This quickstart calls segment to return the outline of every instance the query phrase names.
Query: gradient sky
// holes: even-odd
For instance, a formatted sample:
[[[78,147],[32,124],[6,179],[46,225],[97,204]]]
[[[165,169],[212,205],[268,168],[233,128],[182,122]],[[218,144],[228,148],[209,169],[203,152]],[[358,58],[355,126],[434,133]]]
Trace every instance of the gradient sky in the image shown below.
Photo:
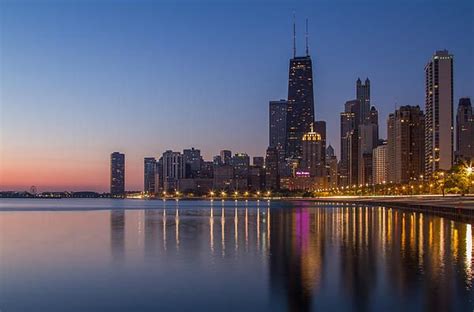
[[[474,1],[285,1],[215,1],[211,2],[197,1],[9,1],[1,0],[0,5],[0,132],[0,189],[25,190],[35,184],[39,190],[90,190],[107,191],[109,186],[109,154],[115,150],[126,153],[126,188],[138,190],[143,188],[143,156],[157,156],[167,149],[179,150],[193,146],[201,149],[206,160],[224,149],[262,157],[268,144],[268,101],[287,97],[288,62],[292,52],[292,11],[296,12],[299,54],[304,53],[304,18],[310,18],[310,49],[314,64],[316,118],[328,121],[328,142],[339,151],[339,115],[345,101],[354,98],[356,77],[371,78],[372,103],[379,109],[382,137],[386,135],[386,117],[398,105],[424,105],[424,66],[435,50],[447,48],[455,57],[455,107],[460,96],[474,96]]]

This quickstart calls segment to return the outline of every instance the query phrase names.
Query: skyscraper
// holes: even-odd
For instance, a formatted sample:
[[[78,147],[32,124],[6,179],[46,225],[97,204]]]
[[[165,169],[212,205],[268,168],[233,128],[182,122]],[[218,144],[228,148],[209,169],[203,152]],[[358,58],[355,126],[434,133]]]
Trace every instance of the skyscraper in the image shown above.
[[[286,134],[287,118],[287,110],[288,102],[285,100],[281,100],[277,101],[269,101],[269,146],[285,151],[286,147],[287,133]]]
[[[322,149],[322,142],[321,135],[313,130],[313,126],[311,126],[311,130],[304,135],[302,139],[302,156],[301,169],[302,169],[310,173],[310,176],[315,177],[319,177],[323,176],[325,165],[321,160],[321,155],[325,155],[325,150]]]
[[[202,159],[200,151],[201,150],[193,148],[189,149],[184,149],[183,151],[183,155],[186,168],[186,172],[185,174],[187,178],[197,177],[201,168]]]
[[[373,184],[384,184],[387,180],[387,168],[388,164],[387,159],[387,144],[382,144],[373,149],[373,166],[372,164],[373,179],[372,177]]]
[[[280,188],[279,164],[279,157],[278,150],[274,147],[268,147],[266,153],[265,164],[265,184],[268,189],[273,189],[275,190]]]
[[[446,50],[441,51],[437,51],[425,67],[425,106],[426,116],[425,139],[425,173],[429,178],[436,170],[449,170],[453,163],[453,56]]]
[[[420,179],[424,172],[424,137],[425,117],[419,106],[401,106],[394,114],[390,114],[388,124],[388,157],[389,163],[388,168],[388,181],[395,183],[406,183],[412,180]]]
[[[367,122],[368,119],[369,121],[370,115],[370,110],[371,106],[370,97],[370,81],[367,77],[364,84],[363,85],[359,77],[356,82],[356,99],[359,100],[360,104],[360,110],[359,121],[361,124]]]
[[[116,196],[123,196],[125,193],[125,155],[121,153],[117,152],[113,152],[111,155],[111,170],[110,191],[111,195]]]
[[[278,162],[280,167],[279,171],[281,175],[285,175],[286,164],[285,160],[287,153],[287,116],[288,102],[285,100],[278,101],[270,101],[269,108],[269,147],[275,147],[278,153]]]
[[[340,119],[341,125],[340,136],[341,134],[341,156],[339,172],[340,176],[340,182],[342,186],[350,185],[354,185],[358,183],[359,150],[359,135],[360,113],[360,100],[350,100],[345,103],[345,111],[341,115]]]
[[[164,152],[162,158],[162,169],[163,183],[163,187],[165,191],[174,191],[178,190],[179,180],[185,177],[185,164],[183,155],[179,152],[174,152],[170,150]]]
[[[157,167],[156,160],[154,157],[147,157],[145,158],[144,159],[144,192],[148,194],[155,194],[157,190],[156,189],[156,178],[157,176],[156,171]]]
[[[456,119],[456,154],[459,159],[468,160],[474,160],[474,116],[471,103],[470,98],[461,98],[459,102]]]
[[[378,125],[370,122],[359,125],[358,131],[359,135],[358,158],[358,184],[372,184],[372,156],[373,150],[378,144]]]
[[[288,93],[287,120],[287,157],[292,158],[301,158],[302,152],[302,139],[304,134],[310,131],[310,127],[314,121],[314,107],[313,82],[312,61],[309,54],[308,43],[306,39],[306,55],[297,57],[296,55],[295,34],[295,24],[294,27],[294,38],[293,57],[290,61],[289,68]],[[306,30],[306,38],[308,38]]]

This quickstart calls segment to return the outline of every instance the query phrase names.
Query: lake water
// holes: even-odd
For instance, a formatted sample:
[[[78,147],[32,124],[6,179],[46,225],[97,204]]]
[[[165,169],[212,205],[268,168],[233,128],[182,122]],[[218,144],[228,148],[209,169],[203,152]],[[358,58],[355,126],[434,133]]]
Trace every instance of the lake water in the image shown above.
[[[470,224],[430,215],[380,207],[330,205],[311,202],[246,201],[158,201],[86,199],[39,200],[19,199],[1,199],[0,204],[0,312],[25,311],[337,311],[470,311],[474,310],[472,228]]]

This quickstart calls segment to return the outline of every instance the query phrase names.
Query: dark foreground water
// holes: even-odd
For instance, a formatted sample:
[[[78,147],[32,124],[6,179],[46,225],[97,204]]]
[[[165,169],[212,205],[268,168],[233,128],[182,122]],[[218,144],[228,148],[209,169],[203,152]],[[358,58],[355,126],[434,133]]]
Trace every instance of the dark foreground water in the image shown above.
[[[96,200],[32,200],[20,199],[0,201],[0,308],[2,312],[25,311],[343,311],[472,311],[474,307],[472,225],[425,214],[407,212],[388,208],[323,205],[309,202],[180,201]]]

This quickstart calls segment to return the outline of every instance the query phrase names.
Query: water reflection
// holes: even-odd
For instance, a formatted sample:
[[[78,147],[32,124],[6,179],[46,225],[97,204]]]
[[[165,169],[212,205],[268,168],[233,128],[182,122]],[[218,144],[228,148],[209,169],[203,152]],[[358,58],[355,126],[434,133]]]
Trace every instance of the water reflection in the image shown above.
[[[121,210],[110,210],[110,226],[111,232],[110,230],[111,253],[112,259],[118,262],[122,261],[124,257],[125,247],[125,211]]]
[[[144,210],[107,210],[98,212],[94,222],[84,222],[86,212],[52,213],[50,219],[40,218],[41,214],[0,212],[0,247],[3,262],[0,268],[5,285],[14,285],[13,276],[21,275],[21,262],[15,258],[15,243],[27,250],[33,250],[38,240],[51,241],[61,233],[61,225],[76,236],[67,236],[78,245],[74,246],[85,259],[104,250],[109,260],[98,259],[82,269],[81,273],[88,282],[110,270],[110,276],[102,276],[101,281],[111,281],[104,287],[98,282],[97,295],[115,298],[113,290],[121,285],[132,285],[144,308],[183,309],[199,307],[199,302],[210,310],[221,310],[229,304],[228,298],[238,298],[242,305],[234,308],[245,311],[250,303],[258,310],[281,311],[340,310],[374,311],[387,310],[466,311],[474,309],[472,225],[430,215],[380,207],[361,207],[300,202],[295,203],[231,201],[189,202],[178,201],[166,203]],[[51,283],[53,289],[58,280],[54,274],[68,276],[70,258],[48,257],[57,245],[41,245],[42,258],[36,254],[37,261],[54,266],[55,271],[41,278],[38,283]],[[0,293],[3,302],[16,302],[7,292]],[[176,292],[189,299],[191,306],[176,297]],[[31,229],[40,237],[21,236]],[[110,263],[120,264],[120,275],[116,270]],[[105,231],[105,249],[100,238]],[[80,236],[88,231],[96,234],[89,236]],[[21,259],[35,258],[24,254]],[[126,298],[117,298],[117,304]],[[69,294],[61,294],[65,299]]]

